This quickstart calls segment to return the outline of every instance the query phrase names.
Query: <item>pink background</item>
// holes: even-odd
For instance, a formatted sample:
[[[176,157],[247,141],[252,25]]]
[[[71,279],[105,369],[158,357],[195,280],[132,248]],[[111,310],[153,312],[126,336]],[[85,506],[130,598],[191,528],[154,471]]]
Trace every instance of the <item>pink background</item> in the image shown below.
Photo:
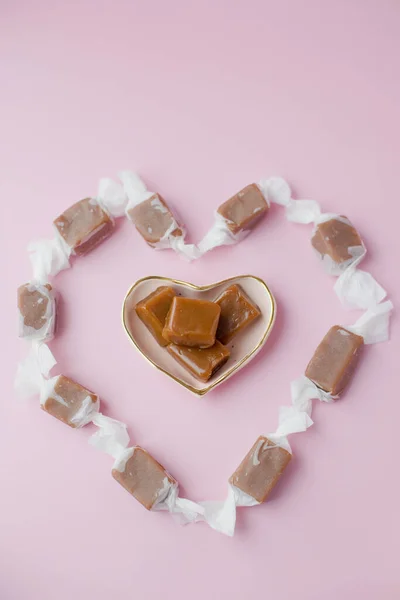
[[[392,342],[368,348],[351,389],[339,403],[315,406],[315,427],[291,439],[296,458],[268,504],[240,511],[236,536],[230,540],[202,524],[180,529],[167,514],[149,514],[110,478],[112,460],[87,445],[90,428],[74,431],[40,411],[37,400],[18,401],[11,386],[17,362],[27,349],[15,336],[15,288],[31,275],[25,247],[32,238],[51,235],[51,220],[72,202],[96,192],[99,176],[114,176],[122,168],[137,168],[149,184],[177,206],[194,240],[199,240],[211,223],[213,209],[241,187],[267,174],[285,175],[299,197],[317,198],[324,207],[349,216],[362,231],[370,253],[365,265],[389,291],[391,299],[398,304],[400,100],[400,6],[397,0],[253,0],[229,2],[140,1],[27,2],[3,0],[0,7],[1,105],[0,167],[2,292],[1,296],[3,393],[0,405],[0,600],[159,598],[240,600],[253,597],[305,600],[391,600],[400,597],[398,444],[400,409],[398,390],[399,322],[393,317]],[[310,229],[287,223],[278,207],[242,245],[216,251],[191,266],[169,252],[158,253],[147,247],[128,222],[121,223],[115,236],[55,280],[62,295],[60,334],[52,345],[63,371],[102,395],[104,412],[127,423],[133,440],[147,447],[180,481],[183,495],[199,500],[225,497],[227,479],[258,435],[275,429],[279,405],[289,402],[289,381],[301,374],[317,343],[332,324],[353,322],[358,315],[344,312],[332,291],[333,280],[324,274],[309,246]],[[266,349],[250,366],[201,402],[149,366],[133,350],[119,322],[122,300],[129,286],[140,277],[154,273],[205,284],[246,272],[265,278],[278,299],[279,319]]]

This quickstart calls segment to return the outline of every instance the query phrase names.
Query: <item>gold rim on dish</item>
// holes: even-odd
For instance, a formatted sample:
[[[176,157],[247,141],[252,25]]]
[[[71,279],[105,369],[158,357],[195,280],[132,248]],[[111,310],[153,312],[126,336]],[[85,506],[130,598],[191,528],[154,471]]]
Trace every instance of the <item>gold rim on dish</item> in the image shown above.
[[[233,372],[237,370],[252,356],[258,351],[265,342],[270,333],[276,317],[276,302],[270,290],[267,285],[261,278],[251,275],[238,275],[212,284],[200,286],[191,283],[162,276],[147,276],[136,281],[130,288],[126,294],[123,302],[122,313],[122,321],[124,329],[126,333],[136,349],[149,363],[196,395],[201,397],[210,391],[229,377]],[[128,328],[125,318],[125,309],[127,300],[133,290],[137,288],[142,283],[146,281],[153,280],[179,285],[186,286],[196,291],[207,291],[211,289],[238,279],[243,279],[248,278],[258,281],[263,286],[266,291],[271,303],[271,313],[269,321],[262,337],[256,347],[224,374],[211,383],[208,387],[200,389],[196,388],[177,377],[157,364],[141,350]]]

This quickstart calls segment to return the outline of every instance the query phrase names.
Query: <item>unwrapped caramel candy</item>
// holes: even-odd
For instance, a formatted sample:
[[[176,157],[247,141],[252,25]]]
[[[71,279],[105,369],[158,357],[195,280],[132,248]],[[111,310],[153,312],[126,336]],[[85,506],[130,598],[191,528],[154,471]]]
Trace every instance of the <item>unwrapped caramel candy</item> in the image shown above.
[[[151,197],[130,208],[128,206],[127,214],[128,218],[132,221],[138,231],[149,245],[153,246],[158,244],[165,236],[170,235],[174,237],[178,237],[184,234],[178,225],[172,212],[162,197],[158,194],[153,194]]]
[[[166,346],[168,343],[162,334],[168,312],[169,312],[173,298],[177,295],[171,287],[161,286],[137,304],[135,309],[138,316],[152,334],[160,346]]]
[[[92,198],[86,198],[74,204],[55,220],[54,224],[60,235],[73,252],[78,255],[83,255],[89,252],[104,240],[109,237],[114,228],[114,222],[110,216],[103,210],[96,200]]]
[[[48,341],[53,337],[55,329],[56,319],[56,303],[54,291],[50,284],[28,283],[19,287],[17,291],[17,301],[19,312],[19,337],[32,340],[34,339]]]
[[[217,340],[213,346],[208,348],[199,348],[180,346],[171,343],[166,350],[188,371],[195,377],[200,380],[206,382],[227,362],[230,356],[230,351]]]
[[[42,395],[41,401],[41,405],[44,410],[59,420],[72,427],[79,427],[90,421],[90,415],[98,409],[99,399],[97,395],[82,386],[76,382],[62,375],[60,375],[46,382],[46,387]]]
[[[270,440],[264,436],[260,436],[229,480],[230,483],[252,497],[258,502],[264,502],[278,481],[293,456],[285,449],[275,444]]]
[[[172,487],[177,486],[177,481],[170,475],[167,472],[162,465],[155,460],[147,451],[137,445],[132,450],[131,456],[126,460],[122,466],[123,471],[116,467],[112,471],[112,476],[132,495],[147,509],[150,510],[165,499]]]
[[[349,383],[353,375],[359,359],[364,343],[363,337],[355,334],[339,326],[333,326],[325,336],[317,348],[305,372],[306,377],[312,381],[323,390],[333,396],[340,394]]]
[[[224,344],[229,343],[235,335],[244,329],[257,318],[261,314],[259,309],[249,298],[240,285],[236,284],[232,284],[223,292],[215,302],[221,307],[221,312],[216,335],[217,339]]]
[[[267,212],[269,207],[259,187],[253,183],[244,188],[234,196],[221,205],[216,211],[227,221],[227,225],[233,234],[236,234],[243,230],[251,229]]]
[[[171,307],[167,316],[163,334],[164,338],[169,342],[185,346],[202,348],[206,348],[214,345],[216,337],[216,333],[221,310],[219,304],[205,300],[174,296]]]
[[[313,246],[322,257],[328,255],[335,265],[339,265],[361,256],[365,251],[361,237],[346,217],[340,216],[318,223],[315,229],[311,242]]]

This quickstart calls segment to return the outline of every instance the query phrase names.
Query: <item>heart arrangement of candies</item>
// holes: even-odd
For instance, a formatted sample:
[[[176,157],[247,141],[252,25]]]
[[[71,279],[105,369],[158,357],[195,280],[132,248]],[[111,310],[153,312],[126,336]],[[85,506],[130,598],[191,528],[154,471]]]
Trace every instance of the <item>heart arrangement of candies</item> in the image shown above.
[[[198,245],[186,243],[186,229],[160,194],[149,191],[137,174],[125,171],[120,174],[120,184],[107,178],[100,181],[97,196],[76,202],[54,221],[55,234],[52,239],[32,242],[28,247],[33,269],[32,280],[18,288],[19,335],[30,343],[30,353],[18,367],[15,383],[17,392],[23,396],[39,395],[41,408],[74,429],[92,423],[99,429],[89,439],[89,444],[114,457],[112,476],[148,510],[167,510],[183,523],[205,522],[218,531],[230,535],[234,533],[237,507],[258,505],[266,500],[292,458],[288,435],[308,430],[313,423],[311,416],[313,399],[329,402],[339,397],[353,376],[364,345],[386,341],[389,336],[389,318],[393,307],[384,290],[370,274],[357,268],[367,251],[359,234],[346,217],[331,213],[323,213],[317,201],[292,199],[289,185],[280,177],[272,177],[247,186],[217,209],[212,227]],[[50,279],[70,265],[70,258],[86,254],[112,234],[116,218],[126,215],[147,243],[156,249],[171,249],[191,262],[218,246],[239,243],[268,213],[272,203],[283,206],[288,221],[313,225],[311,243],[325,270],[337,278],[334,289],[344,307],[365,311],[352,326],[334,325],[321,341],[302,376],[291,382],[291,405],[280,407],[276,431],[260,435],[229,480],[227,498],[223,501],[194,502],[180,497],[178,483],[149,452],[137,445],[131,447],[126,425],[101,413],[99,396],[63,374],[50,376],[56,361],[47,344],[56,333],[57,293]],[[201,396],[222,383],[250,361],[263,346],[274,323],[275,301],[266,283],[248,274],[204,287],[161,277],[148,277],[135,283],[125,298],[123,316],[125,329],[137,349],[156,367],[195,394]]]

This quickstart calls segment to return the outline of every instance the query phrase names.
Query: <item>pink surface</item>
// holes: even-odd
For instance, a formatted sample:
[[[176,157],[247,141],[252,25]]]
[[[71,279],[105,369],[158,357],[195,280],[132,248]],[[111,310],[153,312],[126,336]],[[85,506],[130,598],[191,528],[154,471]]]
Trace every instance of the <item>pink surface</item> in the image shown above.
[[[137,168],[148,183],[177,206],[195,240],[199,240],[211,223],[213,209],[241,187],[265,175],[281,174],[290,180],[298,196],[319,199],[324,207],[348,215],[363,233],[370,252],[365,265],[399,303],[398,162],[400,148],[399,5],[396,0],[197,2],[169,1],[127,2],[2,2],[0,10],[1,112],[0,158],[2,294],[2,369],[4,385],[0,410],[0,600],[157,598],[241,600],[262,595],[275,600],[391,599],[400,598],[398,439],[400,411],[398,392],[398,318],[392,318],[392,342],[368,348],[351,389],[339,403],[315,406],[315,427],[292,438],[295,459],[270,501],[261,507],[240,510],[235,538],[224,538],[202,524],[180,529],[167,514],[149,514],[110,478],[112,460],[87,445],[90,428],[75,432],[41,411],[37,400],[17,401],[11,384],[17,362],[26,352],[25,344],[15,338],[15,288],[31,275],[25,247],[32,238],[49,236],[51,220],[73,201],[96,192],[98,177],[116,174],[120,168]],[[169,252],[157,253],[146,246],[127,221],[119,226],[117,235],[55,280],[62,295],[60,334],[52,345],[63,371],[100,393],[106,413],[128,423],[132,439],[152,451],[181,483],[183,493],[193,499],[224,498],[227,479],[258,435],[275,429],[278,405],[289,402],[289,381],[301,374],[319,339],[333,323],[352,323],[358,315],[344,312],[332,291],[333,280],[323,273],[309,246],[309,228],[288,224],[277,206],[253,235],[235,248],[221,249],[190,266]],[[150,367],[132,348],[121,326],[120,312],[125,291],[140,276],[160,274],[204,284],[244,272],[264,277],[277,297],[280,315],[268,345],[248,368],[200,401]]]

